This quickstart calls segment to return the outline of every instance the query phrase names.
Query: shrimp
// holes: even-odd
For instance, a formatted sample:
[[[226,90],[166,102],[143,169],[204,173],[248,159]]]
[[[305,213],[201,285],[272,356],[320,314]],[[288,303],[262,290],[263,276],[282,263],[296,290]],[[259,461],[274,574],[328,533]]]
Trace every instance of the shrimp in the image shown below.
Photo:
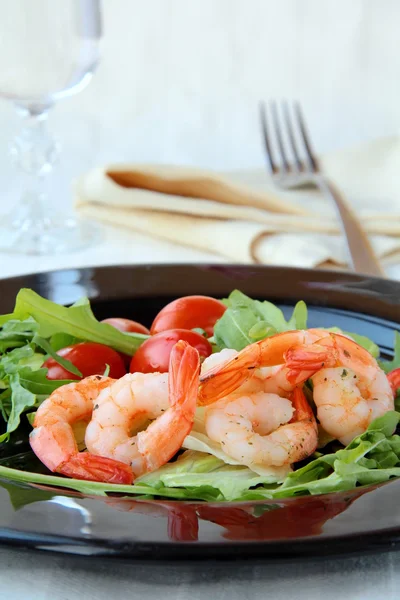
[[[80,381],[65,385],[55,390],[48,399],[43,402],[36,413],[30,439],[31,448],[44,465],[51,471],[80,479],[113,483],[132,483],[132,472],[125,464],[105,458],[92,455],[86,452],[79,452],[73,428],[80,422],[89,420],[93,409],[93,402],[98,396],[100,392],[112,384],[114,380],[110,378],[97,376],[91,376]]]
[[[312,377],[314,401],[317,409],[317,416],[324,430],[345,445],[366,430],[372,420],[394,409],[394,394],[387,376],[369,352],[350,339],[337,334],[331,334],[313,346],[293,348],[286,353],[286,359],[290,368],[301,369],[312,367],[317,369]]]
[[[215,367],[201,376],[202,385],[199,396],[199,404],[207,405],[235,391],[251,379],[255,372],[263,372],[261,368],[276,365],[266,376],[263,386],[263,391],[278,391],[279,395],[287,395],[296,386],[311,378],[314,384],[314,399],[317,410],[317,416],[323,429],[335,438],[346,444],[358,434],[364,432],[373,419],[394,408],[394,397],[389,381],[371,354],[349,337],[317,329],[312,330],[287,332],[270,337],[247,347],[223,365]],[[352,385],[347,377],[348,372],[353,378]]]
[[[295,388],[291,395],[291,401],[273,394],[257,393],[253,395],[223,399],[207,407],[205,414],[205,426],[207,434],[212,440],[221,444],[224,452],[242,464],[246,465],[279,466],[288,465],[306,458],[314,452],[317,446],[318,437],[317,426],[312,410],[300,388]]]
[[[326,331],[315,329],[290,331],[275,335],[245,347],[241,352],[232,356],[223,365],[217,364],[212,368],[201,375],[201,384],[199,392],[199,405],[207,405],[228,395],[239,388],[254,377],[259,380],[265,380],[264,390],[279,393],[279,391],[292,392],[295,386],[305,381],[319,369],[313,365],[303,370],[297,366],[293,369],[286,364],[286,354],[291,347],[308,346],[329,335]],[[272,369],[264,369],[267,367],[275,367]]]
[[[171,353],[168,377],[163,374],[128,374],[103,391],[96,400],[92,418],[86,430],[85,442],[90,453],[115,459],[129,465],[136,477],[155,470],[169,461],[181,447],[184,439],[192,429],[196,407],[199,380],[200,362],[198,352],[184,341],[179,341],[173,348]],[[153,421],[144,431],[132,435],[132,428],[137,430],[138,422]]]
[[[400,368],[396,368],[389,373],[388,372],[387,377],[391,386],[392,390],[395,396],[400,386]]]
[[[394,409],[394,397],[388,380],[384,372],[377,366],[376,370],[371,379],[358,374],[356,369],[342,368],[344,367],[323,368],[312,377],[314,402],[317,408],[317,416],[324,430],[345,445],[349,444],[355,437],[365,432],[372,420]]]
[[[253,370],[253,375],[235,390],[229,394],[230,399],[234,396],[251,396],[260,392],[264,392],[276,395],[282,398],[289,398],[290,394],[293,390],[295,386],[287,380],[288,369],[283,364],[275,367],[264,367]],[[223,349],[222,351],[212,354],[203,361],[201,369],[201,375],[203,376],[212,369],[216,369],[217,365],[221,368],[225,364],[239,354],[235,349]]]

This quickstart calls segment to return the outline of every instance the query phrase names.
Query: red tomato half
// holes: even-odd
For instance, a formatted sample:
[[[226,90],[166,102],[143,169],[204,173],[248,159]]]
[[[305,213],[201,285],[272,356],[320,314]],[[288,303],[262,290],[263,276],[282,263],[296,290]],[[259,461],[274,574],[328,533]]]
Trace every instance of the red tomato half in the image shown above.
[[[205,358],[211,354],[212,350],[211,344],[201,335],[193,331],[182,329],[174,329],[161,332],[147,339],[143,343],[138,349],[132,359],[130,366],[130,372],[140,372],[144,373],[159,372],[168,372],[170,354],[173,347],[179,340],[184,340],[197,349],[201,357]]]
[[[91,375],[103,375],[108,364],[109,366],[109,377],[117,379],[125,375],[127,371],[123,361],[118,352],[107,346],[98,343],[90,342],[82,342],[59,350],[57,354],[71,362],[82,374],[84,378]],[[69,372],[62,366],[57,363],[54,359],[50,357],[45,362],[43,366],[48,368],[47,378],[51,380],[58,380],[67,379],[80,380],[78,376]]]
[[[387,375],[388,379],[390,383],[394,394],[396,394],[398,388],[399,390],[400,386],[400,368],[396,368]]]
[[[143,325],[135,321],[129,319],[123,318],[109,318],[101,321],[102,323],[106,323],[123,332],[136,333],[144,334],[146,335],[150,335],[150,331]]]
[[[156,334],[165,330],[178,328],[187,329],[200,328],[204,329],[208,336],[213,335],[213,329],[216,322],[225,312],[226,306],[221,302],[211,297],[203,296],[187,296],[178,299],[165,306],[158,314],[154,320],[151,329],[151,334]]]

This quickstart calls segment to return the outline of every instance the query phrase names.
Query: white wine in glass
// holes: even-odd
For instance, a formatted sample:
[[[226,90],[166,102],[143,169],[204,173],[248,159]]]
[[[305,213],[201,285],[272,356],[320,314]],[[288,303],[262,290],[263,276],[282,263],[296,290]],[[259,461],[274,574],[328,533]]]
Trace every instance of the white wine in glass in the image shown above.
[[[102,32],[100,0],[0,0],[0,97],[13,103],[21,119],[21,130],[13,142],[11,150],[25,178],[25,190],[17,208],[2,220],[0,226],[0,249],[12,252],[46,255],[76,250],[92,244],[98,239],[98,228],[62,212],[56,202],[47,198],[44,192],[44,179],[51,170],[57,153],[57,147],[46,127],[48,112],[57,100],[80,91],[87,85],[99,62],[99,44]]]

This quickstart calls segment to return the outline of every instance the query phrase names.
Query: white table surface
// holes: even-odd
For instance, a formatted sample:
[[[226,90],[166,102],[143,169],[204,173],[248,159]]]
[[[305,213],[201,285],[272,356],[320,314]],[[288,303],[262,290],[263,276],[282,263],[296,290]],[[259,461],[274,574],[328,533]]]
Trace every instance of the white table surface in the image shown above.
[[[55,554],[38,554],[0,547],[0,599],[27,600],[71,600],[79,597],[89,600],[128,598],[191,600],[209,598],[213,600],[226,599],[232,600],[241,599],[257,600],[263,598],[309,600],[347,598],[351,600],[393,600],[399,598],[400,580],[400,553],[384,553],[373,556],[323,560],[273,565],[269,564],[210,564],[141,565],[112,562],[102,559],[93,561],[83,557],[64,556]],[[0,257],[1,277],[65,267],[123,263],[224,262],[222,258],[185,248],[137,234],[106,227],[100,244],[84,251],[71,254],[44,258],[4,255]],[[400,279],[400,269],[392,267],[390,275]]]
[[[193,248],[184,247],[135,232],[107,226],[101,226],[101,241],[96,245],[78,252],[44,257],[4,254],[0,253],[0,278],[11,277],[36,272],[42,272],[60,268],[72,268],[90,266],[130,264],[205,263],[203,262],[225,263],[228,261],[224,257],[199,251]],[[386,273],[389,278],[400,280],[400,265],[395,264],[387,267]]]
[[[263,599],[284,600],[339,600],[395,600],[399,599],[400,573],[400,553],[386,553],[372,556],[274,564],[222,563],[135,564],[111,562],[101,558],[93,562],[87,558],[45,554],[35,554],[13,549],[0,549],[0,573],[1,579],[0,598],[18,600],[73,600],[80,597],[85,600],[126,599],[155,600],[161,598],[165,600],[257,600]]]

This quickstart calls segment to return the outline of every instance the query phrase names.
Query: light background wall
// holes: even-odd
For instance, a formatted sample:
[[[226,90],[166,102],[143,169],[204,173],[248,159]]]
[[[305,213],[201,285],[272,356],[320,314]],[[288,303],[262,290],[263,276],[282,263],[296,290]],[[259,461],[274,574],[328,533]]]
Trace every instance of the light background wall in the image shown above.
[[[224,169],[253,167],[264,164],[257,113],[259,99],[296,97],[303,103],[315,144],[320,151],[335,149],[375,137],[396,133],[400,126],[400,0],[103,0],[104,35],[101,65],[89,87],[76,96],[61,101],[54,110],[49,123],[63,146],[62,161],[56,174],[55,200],[66,197],[71,178],[95,164],[123,160],[189,164]],[[17,125],[12,106],[0,102],[0,184],[8,199],[16,191],[7,156],[7,144]]]

